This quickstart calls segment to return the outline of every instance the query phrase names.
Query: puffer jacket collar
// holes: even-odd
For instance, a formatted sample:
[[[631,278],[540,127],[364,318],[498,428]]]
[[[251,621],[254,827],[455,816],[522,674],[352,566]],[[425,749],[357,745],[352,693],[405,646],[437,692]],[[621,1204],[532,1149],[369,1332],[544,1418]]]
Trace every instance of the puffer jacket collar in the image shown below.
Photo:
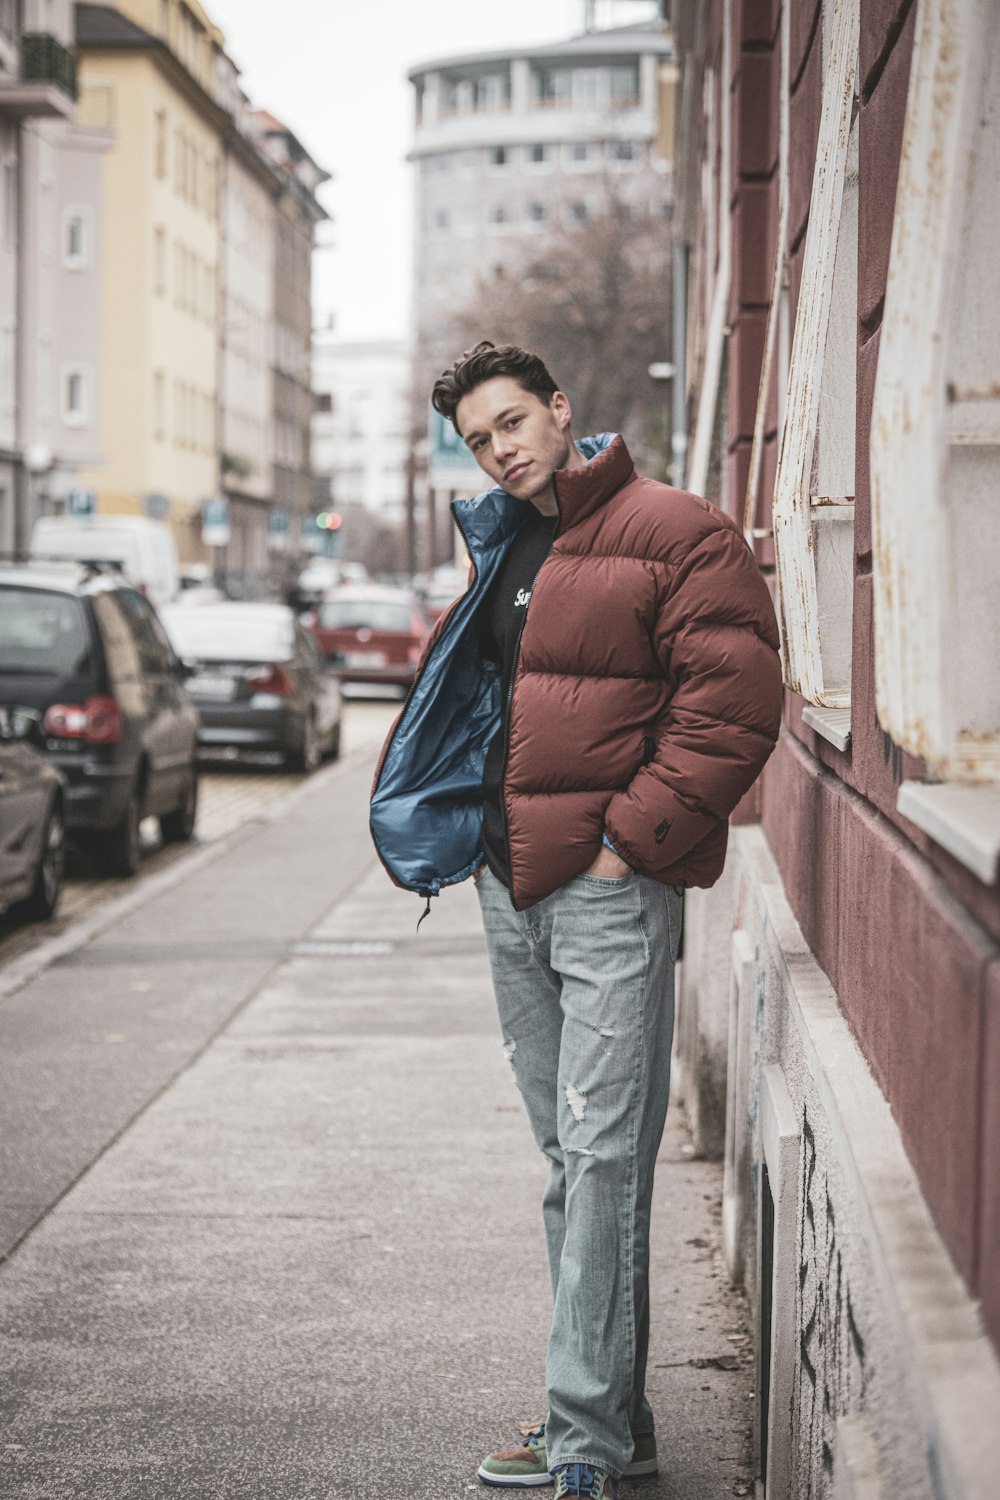
[[[582,467],[557,471],[554,480],[562,530],[591,514],[628,480],[635,470],[623,439],[619,434],[602,433],[577,440],[576,447],[587,461]],[[529,504],[510,495],[500,485],[473,498],[453,501],[452,510],[473,561],[478,563],[480,556],[496,547],[504,547],[532,512]]]
[[[576,445],[588,462],[581,467],[557,471],[554,481],[562,531],[590,516],[634,476],[634,466],[622,436],[613,434],[601,434],[582,440]]]

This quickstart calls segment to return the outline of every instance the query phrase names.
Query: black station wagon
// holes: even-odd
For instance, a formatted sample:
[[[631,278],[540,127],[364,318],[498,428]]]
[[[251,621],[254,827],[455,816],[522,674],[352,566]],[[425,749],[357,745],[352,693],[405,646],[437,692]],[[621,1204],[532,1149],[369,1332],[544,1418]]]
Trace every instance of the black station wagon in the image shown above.
[[[0,706],[34,717],[32,741],[63,774],[66,826],[71,835],[94,845],[108,873],[136,874],[141,860],[140,821],[148,815],[158,817],[164,840],[186,841],[193,836],[197,804],[196,752],[198,717],[184,687],[185,673],[149,601],[114,568],[94,563],[37,563],[0,565]]]

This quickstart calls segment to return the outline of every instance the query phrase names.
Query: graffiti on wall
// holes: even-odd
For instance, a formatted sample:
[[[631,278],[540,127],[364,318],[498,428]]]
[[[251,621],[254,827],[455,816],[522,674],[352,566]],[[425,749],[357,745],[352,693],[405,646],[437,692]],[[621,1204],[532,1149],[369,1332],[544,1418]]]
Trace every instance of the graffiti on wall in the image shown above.
[[[838,1233],[837,1216],[807,1115],[803,1114],[799,1241],[799,1364],[795,1383],[800,1436],[798,1481],[793,1492],[803,1500],[816,1500],[830,1493],[834,1462],[835,1425],[840,1416],[862,1408],[868,1374],[868,1359],[864,1337],[858,1324]]]

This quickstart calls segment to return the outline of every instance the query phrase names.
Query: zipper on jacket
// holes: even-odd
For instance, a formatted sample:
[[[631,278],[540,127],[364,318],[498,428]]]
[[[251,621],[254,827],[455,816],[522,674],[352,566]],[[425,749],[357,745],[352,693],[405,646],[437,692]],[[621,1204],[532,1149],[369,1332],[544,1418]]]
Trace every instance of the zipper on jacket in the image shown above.
[[[526,606],[516,640],[506,704],[506,730],[504,734],[504,753],[500,780],[501,802],[507,859],[507,866],[511,882],[511,897],[514,897],[514,880],[505,784],[509,757],[511,723],[514,689],[522,639],[527,622],[531,599],[535,595],[538,581],[548,561],[561,530],[562,516],[555,484],[553,479],[553,493],[557,510],[557,521],[549,551],[536,574],[529,600]]]

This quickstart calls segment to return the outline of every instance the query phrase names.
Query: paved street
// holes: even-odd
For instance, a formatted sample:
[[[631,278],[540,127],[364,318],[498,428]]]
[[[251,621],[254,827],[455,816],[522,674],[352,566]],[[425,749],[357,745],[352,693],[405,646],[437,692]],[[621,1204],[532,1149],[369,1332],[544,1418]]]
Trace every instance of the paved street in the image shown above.
[[[188,1498],[199,1500],[405,1500],[470,1494],[481,1454],[541,1412],[548,1299],[538,1204],[544,1179],[497,1036],[474,895],[468,885],[443,896],[417,935],[418,899],[393,889],[374,857],[365,825],[373,746],[393,708],[351,704],[355,736],[342,759],[267,808],[262,787],[286,780],[252,772],[241,814],[240,773],[221,775],[204,803],[202,846],[145,875],[133,891],[68,926],[37,970],[0,1002],[0,1312],[0,1494],[22,1500]],[[654,1329],[649,1388],[659,1427],[662,1475],[642,1488],[649,1500],[697,1500],[748,1492],[751,1379],[742,1305],[719,1274],[719,1168],[692,1158],[681,1112],[673,1110],[661,1154],[653,1242]]]

